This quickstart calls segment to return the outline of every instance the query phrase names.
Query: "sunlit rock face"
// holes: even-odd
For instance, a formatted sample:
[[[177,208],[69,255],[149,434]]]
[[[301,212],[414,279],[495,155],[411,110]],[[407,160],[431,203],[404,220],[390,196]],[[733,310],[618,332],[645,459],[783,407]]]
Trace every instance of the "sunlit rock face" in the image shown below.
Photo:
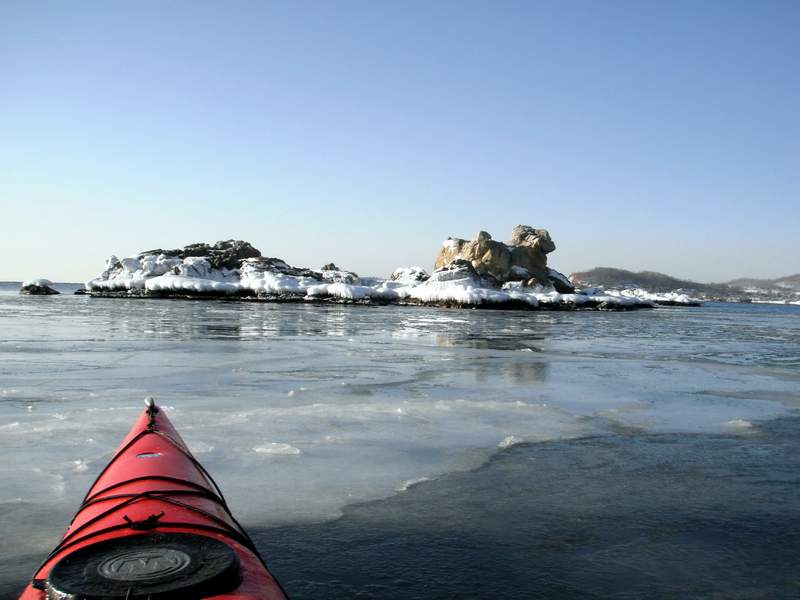
[[[555,243],[552,240],[548,231],[544,229],[539,229],[524,225],[517,225],[512,231],[512,236],[509,245],[514,246],[527,246],[540,251],[544,254],[550,253],[556,249]]]
[[[510,249],[503,243],[492,240],[491,235],[484,231],[480,231],[472,241],[455,238],[449,238],[444,244],[435,262],[435,268],[438,269],[447,265],[458,259],[469,261],[477,273],[482,276],[489,275],[500,282],[508,280],[511,271],[512,261]]]
[[[436,258],[435,268],[440,269],[458,260],[468,261],[478,275],[485,278],[491,278],[501,285],[508,282],[519,281],[530,287],[541,285],[547,287],[555,287],[558,292],[571,293],[574,289],[568,279],[562,276],[552,277],[547,265],[547,254],[555,250],[556,246],[547,230],[534,228],[526,225],[518,225],[512,231],[511,240],[507,243],[493,240],[489,233],[481,231],[471,240],[449,237],[443,244]]]

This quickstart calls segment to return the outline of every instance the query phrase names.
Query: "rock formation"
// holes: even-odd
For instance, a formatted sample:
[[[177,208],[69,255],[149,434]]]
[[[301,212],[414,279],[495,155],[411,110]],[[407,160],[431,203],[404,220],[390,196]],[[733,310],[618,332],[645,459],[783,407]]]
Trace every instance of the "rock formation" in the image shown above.
[[[249,243],[241,240],[226,240],[216,242],[213,246],[205,243],[197,243],[186,246],[182,249],[165,250],[161,249],[156,249],[143,252],[138,255],[140,259],[150,255],[155,256],[163,255],[172,258],[205,257],[212,269],[233,269],[238,268],[243,259],[261,257],[261,252]]]
[[[332,262],[322,266],[320,272],[323,280],[327,283],[336,283],[357,284],[360,280],[359,276],[353,272],[343,270],[336,266],[335,263]]]
[[[30,280],[23,282],[19,293],[23,295],[55,295],[60,293],[52,287],[53,283],[47,279],[37,279],[33,280]]]
[[[472,241],[458,238],[449,238],[444,243],[436,258],[435,267],[438,271],[458,260],[469,263],[477,275],[491,284],[492,279],[497,284],[518,281],[529,287],[540,285],[547,287],[553,286],[558,291],[564,293],[572,293],[574,288],[566,277],[556,272],[553,276],[547,266],[547,254],[553,251],[556,247],[547,230],[539,229],[524,225],[518,225],[513,229],[511,241],[507,243],[499,242],[492,239],[490,234],[481,230]]]
[[[547,265],[547,255],[556,248],[547,231],[521,225],[514,228],[510,242],[497,242],[483,230],[472,240],[448,238],[436,259],[436,268],[430,276],[422,267],[398,268],[387,279],[359,276],[330,262],[318,270],[295,267],[280,258],[262,256],[260,251],[247,242],[230,240],[210,244],[200,243],[173,250],[158,249],[121,259],[113,256],[106,261],[106,269],[97,277],[85,283],[90,296],[121,297],[235,299],[271,302],[314,302],[422,305],[426,306],[564,310],[649,308],[664,302],[686,305],[691,299],[682,296],[656,297],[641,290],[586,290],[576,293],[570,280]],[[56,293],[44,279],[26,283],[25,293]]]
[[[254,272],[256,271],[278,273],[298,277],[304,277],[313,278],[322,281],[321,273],[307,268],[289,266],[283,259],[272,257],[260,257],[248,258],[241,261],[241,269],[243,274],[246,270]]]
[[[481,276],[470,261],[460,258],[456,258],[448,263],[435,269],[429,280],[431,282],[447,282],[473,286],[474,287],[481,287],[484,282],[481,280]]]
[[[410,284],[423,282],[429,279],[430,275],[422,268],[418,266],[414,266],[412,267],[400,267],[394,270],[389,277],[389,281]]]

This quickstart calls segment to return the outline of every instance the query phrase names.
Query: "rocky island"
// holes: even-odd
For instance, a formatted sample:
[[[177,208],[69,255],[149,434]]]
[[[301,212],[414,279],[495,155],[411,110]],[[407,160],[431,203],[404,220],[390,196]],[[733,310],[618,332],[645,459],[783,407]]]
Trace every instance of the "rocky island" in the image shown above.
[[[159,297],[235,299],[280,302],[327,302],[373,304],[396,304],[459,307],[529,309],[622,309],[647,308],[662,304],[697,304],[689,296],[647,294],[641,290],[603,291],[593,288],[577,289],[567,277],[548,266],[547,255],[555,250],[555,244],[546,230],[518,224],[508,242],[497,241],[483,230],[472,239],[448,238],[439,249],[432,274],[420,267],[399,267],[386,278],[363,277],[330,263],[318,269],[291,266],[282,259],[264,256],[248,242],[235,240],[193,244],[180,249],[154,249],[126,258],[109,257],[102,273],[86,283],[86,290],[93,297]]]
[[[61,293],[53,288],[53,282],[47,279],[40,278],[38,279],[24,281],[21,286],[20,294],[25,295],[56,295]]]

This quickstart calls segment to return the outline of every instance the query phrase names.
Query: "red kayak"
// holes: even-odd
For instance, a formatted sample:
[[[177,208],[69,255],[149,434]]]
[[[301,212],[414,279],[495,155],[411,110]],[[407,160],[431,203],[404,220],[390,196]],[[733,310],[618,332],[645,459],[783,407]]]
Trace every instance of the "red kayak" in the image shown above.
[[[148,599],[178,598],[187,600],[204,598],[223,599],[274,600],[287,598],[280,585],[270,573],[250,538],[231,514],[219,489],[211,477],[192,455],[163,412],[148,398],[147,406],[109,463],[94,482],[61,541],[40,566],[19,598],[26,600],[57,598],[61,600]]]

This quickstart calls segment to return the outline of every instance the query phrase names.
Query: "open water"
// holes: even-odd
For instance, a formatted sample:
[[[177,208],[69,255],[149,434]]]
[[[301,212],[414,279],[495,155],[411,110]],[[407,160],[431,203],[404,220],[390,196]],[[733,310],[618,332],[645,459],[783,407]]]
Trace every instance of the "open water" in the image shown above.
[[[800,306],[710,304],[704,307],[617,312],[527,312],[204,301],[94,299],[81,296],[20,297],[17,286],[0,284],[0,597],[14,597],[43,555],[55,544],[94,477],[109,458],[149,394],[168,409],[173,423],[225,492],[232,509],[256,539],[273,570],[293,598],[586,598],[796,598],[800,589]]]

